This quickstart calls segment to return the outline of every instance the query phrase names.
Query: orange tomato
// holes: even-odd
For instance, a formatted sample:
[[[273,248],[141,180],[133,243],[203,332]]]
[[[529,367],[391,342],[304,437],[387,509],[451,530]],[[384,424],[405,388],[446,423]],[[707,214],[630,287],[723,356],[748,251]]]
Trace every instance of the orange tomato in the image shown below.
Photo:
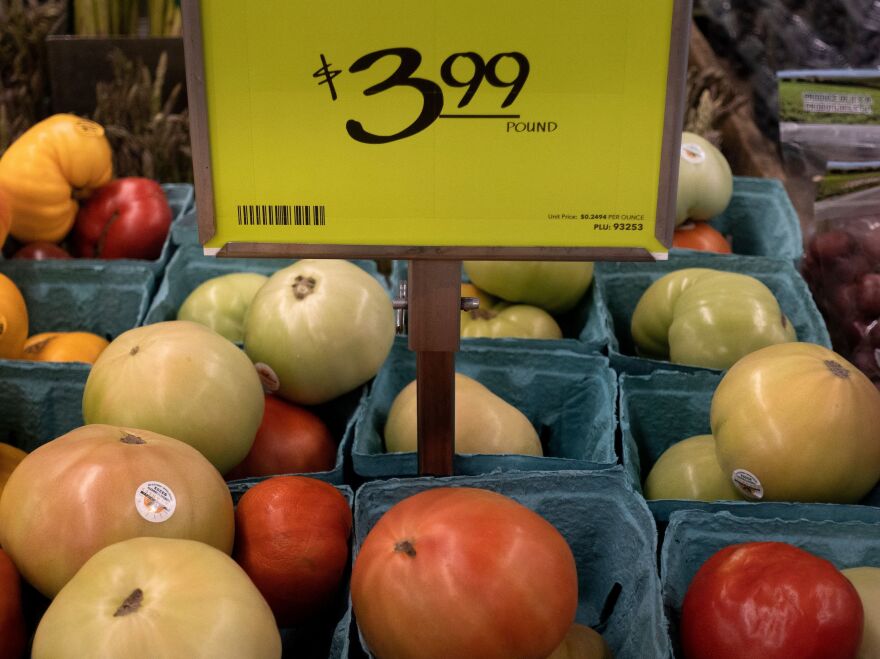
[[[104,338],[92,333],[84,332],[48,332],[35,335],[27,339],[22,350],[22,359],[45,362],[83,362],[93,364],[104,349],[109,343]]]
[[[298,476],[279,476],[263,481],[247,491],[240,500],[235,513],[235,545],[233,557],[251,578],[270,606],[280,626],[296,625],[321,613],[337,591],[348,561],[352,515],[347,500],[335,487],[316,479]]]
[[[728,254],[732,253],[731,246],[723,235],[706,222],[687,222],[674,230],[673,247]]]
[[[19,358],[28,333],[28,315],[25,301],[20,291],[11,279],[0,273],[0,358],[14,359]]]
[[[8,235],[11,224],[11,211],[9,203],[5,197],[5,193],[0,189],[0,247],[2,247]]]

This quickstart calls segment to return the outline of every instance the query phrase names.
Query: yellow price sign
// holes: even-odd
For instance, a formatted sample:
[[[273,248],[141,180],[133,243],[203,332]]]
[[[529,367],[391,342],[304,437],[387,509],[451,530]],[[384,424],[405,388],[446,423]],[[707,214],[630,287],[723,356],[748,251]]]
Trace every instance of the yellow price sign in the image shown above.
[[[229,0],[184,0],[185,41],[201,241],[209,252],[242,255],[489,258],[664,258],[673,230],[690,4],[685,0],[640,0],[556,2],[432,0],[242,2]]]

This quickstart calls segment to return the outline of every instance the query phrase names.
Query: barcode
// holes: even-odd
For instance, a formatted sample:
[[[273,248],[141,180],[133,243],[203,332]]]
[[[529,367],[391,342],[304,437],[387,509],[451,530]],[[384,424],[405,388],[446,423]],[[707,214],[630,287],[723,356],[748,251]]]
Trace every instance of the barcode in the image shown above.
[[[325,205],[237,205],[237,212],[238,226],[326,226]]]

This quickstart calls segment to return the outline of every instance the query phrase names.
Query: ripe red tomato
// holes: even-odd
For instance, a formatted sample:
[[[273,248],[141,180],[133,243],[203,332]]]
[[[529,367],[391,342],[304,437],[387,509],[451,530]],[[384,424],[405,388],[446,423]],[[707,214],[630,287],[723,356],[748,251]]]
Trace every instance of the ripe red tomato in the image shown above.
[[[731,246],[721,233],[716,230],[707,222],[687,222],[676,229],[674,233],[673,247],[728,254],[732,252]]]
[[[50,259],[70,259],[71,255],[61,247],[54,243],[42,241],[37,241],[25,245],[19,249],[13,254],[12,258],[17,259],[45,260]]]
[[[119,258],[158,259],[172,222],[172,213],[166,197],[160,185],[151,179],[135,177],[114,180],[99,189],[81,205],[75,221],[73,236],[74,251],[78,256],[111,259]]]
[[[25,624],[22,609],[20,586],[20,577],[12,561],[4,551],[0,549],[0,659],[17,659],[24,656],[26,640]]]
[[[310,411],[271,395],[266,395],[264,414],[251,450],[242,462],[225,475],[228,480],[242,478],[332,470],[335,464],[337,448],[332,435],[322,420]]]
[[[539,515],[504,495],[474,488],[436,488],[411,496],[391,508],[374,526],[362,544],[352,571],[351,597],[361,633],[375,656],[403,659],[520,659],[549,656],[562,642],[574,620],[578,595],[577,571],[571,550],[560,532]]]
[[[686,659],[741,659],[746,656],[766,659],[852,659],[856,657],[862,634],[863,610],[858,593],[849,581],[830,562],[786,543],[776,542],[754,542],[728,546],[710,557],[693,578],[684,600],[681,619],[681,640]]]
[[[352,524],[351,510],[345,498],[335,487],[319,480],[300,476],[280,476],[263,481],[247,491],[240,500],[235,513],[236,538],[233,556],[253,581],[270,606],[280,627],[299,624],[321,612],[336,593],[348,561],[349,551],[348,541]]]

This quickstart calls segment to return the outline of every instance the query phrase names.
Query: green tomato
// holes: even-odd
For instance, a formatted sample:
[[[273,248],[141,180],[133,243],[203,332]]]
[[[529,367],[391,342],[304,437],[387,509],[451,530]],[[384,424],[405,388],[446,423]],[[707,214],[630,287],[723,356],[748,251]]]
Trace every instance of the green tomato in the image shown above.
[[[540,456],[542,452],[541,444],[536,431],[526,416],[480,383],[460,373],[455,374],[455,452],[466,454],[520,454]],[[414,380],[404,388],[393,401],[384,430],[385,443],[387,452],[413,452],[417,450],[416,383]]]
[[[133,329],[123,333],[107,346],[91,368],[83,394],[83,417],[86,424],[104,424],[148,430],[180,440],[199,450],[222,474],[241,462],[250,451],[264,412],[264,393],[254,365],[238,347],[205,326],[187,321],[167,321]]]
[[[512,305],[502,302],[485,309],[481,308],[471,311],[461,312],[461,337],[466,338],[500,338],[504,337],[542,339],[562,339],[562,331],[551,315],[537,307],[526,305]]]
[[[507,301],[537,306],[551,313],[562,313],[574,307],[587,291],[592,281],[594,264],[586,262],[506,261],[464,261],[464,272],[477,287]]]
[[[707,140],[693,133],[683,132],[682,139],[677,196],[676,225],[680,225],[689,219],[696,220],[708,220],[723,212],[730,202],[733,191],[733,177],[729,164],[721,152]]]
[[[667,359],[676,363],[719,369],[727,369],[745,355],[767,346],[796,340],[795,332],[790,322],[782,312],[773,294],[763,283],[747,275],[700,268],[687,268],[670,273],[657,280],[643,293],[632,316],[631,333],[640,355],[657,359]]]
[[[683,440],[669,447],[660,457],[652,468],[645,482],[644,490],[646,499],[673,499],[707,501],[728,500],[738,500],[742,498],[731,481],[722,470],[718,462],[714,437],[710,435],[698,435]]]
[[[266,387],[289,401],[309,405],[326,402],[354,389],[374,377],[390,351],[395,335],[394,314],[390,297],[375,278],[352,263],[340,260],[307,260],[299,261],[275,273],[254,297],[245,320],[244,349],[263,375]]]
[[[281,636],[269,605],[243,569],[230,556],[199,541],[150,537],[137,537],[111,544],[92,556],[57,595],[39,622],[34,639],[32,659],[81,659],[87,657],[234,657],[254,659],[277,659],[281,657]]]
[[[190,293],[178,310],[177,319],[193,321],[207,326],[232,342],[241,343],[244,335],[244,320],[248,307],[259,289],[268,281],[268,277],[262,274],[242,272],[215,277],[205,281]]]
[[[880,481],[880,394],[868,377],[835,352],[815,344],[795,342],[771,346],[748,355],[736,363],[724,376],[713,394],[710,421],[719,463],[747,498],[765,500],[838,503],[857,503]]]
[[[855,659],[875,659],[880,656],[880,568],[867,566],[844,569],[841,571],[853,585],[856,589],[862,603],[864,615],[863,620],[863,633],[858,655]]]

